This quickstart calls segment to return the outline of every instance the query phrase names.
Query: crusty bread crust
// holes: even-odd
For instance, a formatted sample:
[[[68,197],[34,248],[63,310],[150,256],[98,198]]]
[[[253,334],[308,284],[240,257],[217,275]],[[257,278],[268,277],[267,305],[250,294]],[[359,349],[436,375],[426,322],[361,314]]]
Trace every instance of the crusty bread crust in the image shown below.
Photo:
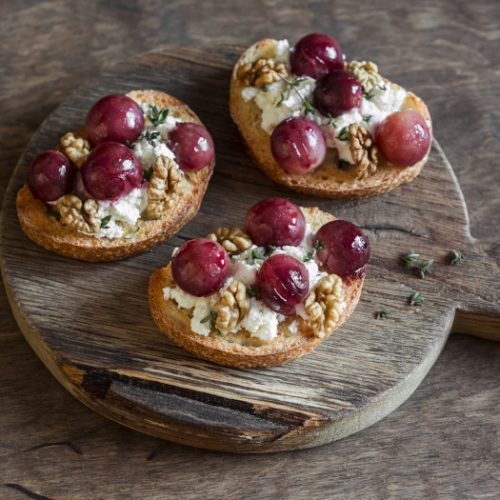
[[[116,260],[144,252],[156,244],[169,238],[190,220],[198,211],[215,166],[215,162],[197,171],[186,173],[187,178],[190,182],[190,188],[183,191],[179,196],[178,201],[161,219],[141,222],[138,230],[133,238],[98,238],[81,234],[61,225],[56,219],[48,214],[45,204],[39,200],[34,198],[28,186],[24,186],[18,191],[16,203],[18,216],[22,229],[29,238],[46,249],[68,257],[86,261],[105,261]],[[129,96],[162,107],[168,107],[174,115],[180,116],[183,120],[202,124],[196,114],[186,105],[174,97],[159,91],[151,90],[130,91]]]
[[[178,345],[198,356],[221,365],[246,368],[268,367],[285,363],[306,354],[324,340],[314,336],[310,326],[299,316],[290,317],[279,326],[279,335],[274,341],[266,343],[254,343],[249,335],[239,335],[235,341],[231,342],[213,332],[207,337],[194,333],[190,327],[190,317],[186,310],[179,308],[173,300],[164,298],[163,288],[175,286],[170,264],[152,273],[149,284],[149,303],[152,316],[159,329]],[[351,315],[359,300],[364,281],[364,276],[344,280],[344,290],[346,306],[337,326],[337,328]],[[318,227],[336,218],[316,208],[303,209],[307,221]],[[298,333],[290,336],[286,325],[293,321],[298,321]]]
[[[278,165],[271,153],[270,136],[261,127],[261,111],[253,101],[245,101],[240,93],[244,86],[237,76],[239,65],[254,61],[259,58],[273,58],[276,39],[263,39],[250,47],[243,53],[233,69],[230,87],[230,109],[232,118],[238,127],[247,147],[257,166],[276,182],[297,191],[321,197],[348,199],[358,198],[380,194],[391,190],[403,183],[411,182],[420,172],[426,162],[426,158],[411,167],[402,168],[384,161],[373,175],[361,180],[355,179],[355,171],[338,170],[335,152],[330,150],[325,161],[316,169],[307,175],[288,174]],[[430,122],[430,115],[427,107],[421,99],[409,91],[401,109],[414,109]]]

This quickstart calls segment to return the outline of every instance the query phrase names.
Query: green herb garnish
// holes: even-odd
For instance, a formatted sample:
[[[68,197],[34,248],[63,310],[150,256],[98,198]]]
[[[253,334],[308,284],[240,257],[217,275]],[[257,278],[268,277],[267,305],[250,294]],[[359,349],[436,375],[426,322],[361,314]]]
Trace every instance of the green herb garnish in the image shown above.
[[[265,252],[263,248],[259,247],[256,248],[252,250],[247,258],[246,262],[248,265],[252,265],[258,260],[262,261],[265,260]]]
[[[257,291],[254,285],[251,285],[246,288],[246,292],[249,297],[252,297],[257,298]]]
[[[307,252],[303,260],[305,262],[311,261],[314,258],[318,251],[320,251],[324,246],[324,242],[320,240],[317,240],[314,244],[312,249]]]
[[[275,251],[277,247],[274,245],[268,245],[266,248],[266,255],[270,255]]]
[[[409,297],[410,305],[415,306],[420,306],[423,304],[424,300],[424,299],[420,292],[415,292]]]
[[[421,278],[423,279],[430,273],[433,262],[433,258],[429,260],[424,260],[418,264],[419,273]]]
[[[390,315],[390,313],[386,310],[380,310],[375,313],[375,318],[378,319],[385,319],[389,317]]]
[[[368,123],[372,117],[374,115],[363,115],[362,117],[364,121]]]
[[[162,108],[158,109],[157,105],[151,105],[149,113],[148,111],[147,117],[153,125],[157,126],[165,122],[168,116],[169,110],[168,108]]]
[[[334,119],[330,113],[327,114],[328,121],[328,125],[329,125],[335,128],[336,127],[336,123]]]
[[[201,318],[200,323],[206,323],[210,321],[212,323],[216,322],[217,314],[215,311],[210,311],[209,314],[202,319]]]
[[[302,102],[302,104],[304,111],[305,114],[311,113],[312,114],[318,111],[316,109],[313,105],[309,100],[304,99]]]
[[[111,219],[111,215],[107,215],[101,219],[101,228],[104,229],[108,227],[108,223],[109,223]]]
[[[465,258],[463,253],[459,250],[452,250],[450,253],[450,259],[449,263],[450,265],[454,265],[461,264],[464,260]]]
[[[154,169],[153,165],[146,170],[143,171],[143,177],[146,181],[150,181],[152,175],[154,170]]]
[[[295,91],[301,100],[304,101],[304,100],[298,91],[297,88],[301,82],[306,79],[303,77],[298,77],[291,81],[290,81],[285,78],[281,78],[287,85],[287,89],[281,92],[280,99],[275,106],[277,107],[281,105],[283,101],[287,100],[290,96],[292,91]]]
[[[349,140],[350,134],[347,127],[343,127],[337,137],[338,139],[342,141],[346,141]]]
[[[149,142],[153,140],[158,139],[161,137],[161,133],[158,131],[147,131],[142,134],[141,138]]]
[[[405,263],[409,265],[414,264],[418,259],[420,255],[412,250],[411,248],[402,258]]]

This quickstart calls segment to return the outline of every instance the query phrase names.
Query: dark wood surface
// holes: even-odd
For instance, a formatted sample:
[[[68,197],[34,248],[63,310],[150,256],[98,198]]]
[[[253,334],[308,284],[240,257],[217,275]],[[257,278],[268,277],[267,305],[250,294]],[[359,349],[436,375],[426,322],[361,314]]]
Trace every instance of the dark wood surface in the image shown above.
[[[315,496],[359,497],[472,497],[493,498],[498,495],[500,480],[498,473],[499,350],[496,344],[457,336],[449,341],[442,356],[417,393],[405,405],[381,423],[357,435],[319,449],[264,457],[234,457],[167,444],[121,428],[91,413],[60,388],[37,359],[21,337],[2,294],[0,393],[2,434],[0,442],[2,497],[23,498],[29,491],[51,497],[168,497],[176,494],[209,497],[284,496],[299,498]],[[1,4],[1,133],[2,190],[22,149],[38,124],[80,81],[115,61],[152,48],[153,44],[171,43],[201,45],[209,43],[247,44],[264,35],[295,37],[312,29],[337,33],[350,56],[367,55],[377,60],[387,76],[412,88],[430,104],[437,137],[454,166],[465,193],[471,215],[473,233],[487,243],[490,256],[498,258],[499,183],[495,174],[495,157],[500,151],[500,143],[497,135],[499,84],[496,70],[499,9],[495,2],[456,3],[452,1],[394,8],[386,1],[369,11],[353,3],[288,6],[264,13],[263,4],[222,6],[171,3],[160,8],[158,4],[99,4],[82,7],[54,2]]]

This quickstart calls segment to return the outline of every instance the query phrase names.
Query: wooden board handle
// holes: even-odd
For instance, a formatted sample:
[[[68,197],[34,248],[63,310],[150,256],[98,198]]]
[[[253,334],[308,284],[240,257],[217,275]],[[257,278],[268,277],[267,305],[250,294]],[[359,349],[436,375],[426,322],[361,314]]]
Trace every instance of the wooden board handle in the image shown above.
[[[448,282],[453,289],[457,305],[455,320],[451,332],[466,334],[500,342],[500,301],[499,294],[500,270],[496,261],[488,255],[483,246],[477,242],[473,242],[468,248],[464,249],[465,261],[461,264],[450,267],[451,278]],[[468,272],[461,273],[461,269]]]

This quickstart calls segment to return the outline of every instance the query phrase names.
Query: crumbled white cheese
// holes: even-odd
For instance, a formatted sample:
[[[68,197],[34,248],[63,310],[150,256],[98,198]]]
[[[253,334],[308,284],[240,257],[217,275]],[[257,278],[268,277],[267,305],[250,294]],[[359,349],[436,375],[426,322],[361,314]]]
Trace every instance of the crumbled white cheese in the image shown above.
[[[249,286],[255,283],[256,279],[256,274],[260,267],[259,265],[255,263],[251,265],[243,260],[235,260],[233,264],[233,275],[235,280],[242,282],[245,286]]]
[[[148,197],[147,186],[145,184],[139,188],[135,188],[125,196],[116,200],[98,200],[98,215],[101,220],[109,218],[108,222],[101,227],[97,235],[99,237],[105,237],[110,239],[125,236],[131,233],[142,213],[147,206]]]
[[[249,311],[241,323],[241,327],[248,331],[251,335],[266,341],[274,340],[278,333],[278,326],[279,322],[277,313],[266,306],[254,298],[251,298]]]
[[[276,42],[275,57],[276,61],[288,64],[289,55],[290,51],[290,45],[288,40],[287,39],[283,39]]]
[[[178,287],[170,288],[167,287],[163,289],[164,298],[174,300],[180,308],[193,310],[190,324],[191,328],[194,332],[207,337],[210,333],[212,325],[210,321],[203,321],[210,313],[214,301],[213,296],[207,297],[196,297],[185,292]]]
[[[140,161],[142,166],[143,170],[147,170],[152,166],[153,166],[158,156],[165,156],[170,159],[176,159],[174,154],[161,139],[155,139],[147,140],[143,138],[133,143],[132,145],[134,152]]]

